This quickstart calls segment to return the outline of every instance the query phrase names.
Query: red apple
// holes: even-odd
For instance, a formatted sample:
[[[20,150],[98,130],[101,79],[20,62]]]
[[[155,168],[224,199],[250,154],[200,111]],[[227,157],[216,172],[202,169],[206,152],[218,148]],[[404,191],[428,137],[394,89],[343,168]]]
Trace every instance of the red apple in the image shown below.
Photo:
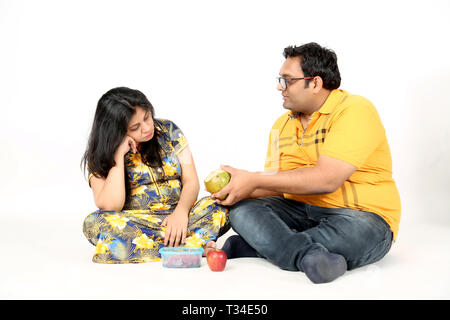
[[[209,251],[206,257],[206,258],[208,265],[212,272],[213,271],[223,271],[225,268],[227,260],[227,256],[225,252],[222,250],[218,249],[214,249]]]

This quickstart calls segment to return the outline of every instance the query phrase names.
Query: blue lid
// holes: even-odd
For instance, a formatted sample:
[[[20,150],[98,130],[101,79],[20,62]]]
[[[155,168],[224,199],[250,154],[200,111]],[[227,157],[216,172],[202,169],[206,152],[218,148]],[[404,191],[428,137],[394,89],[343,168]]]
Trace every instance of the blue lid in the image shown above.
[[[200,247],[163,247],[158,251],[162,254],[168,255],[181,254],[189,254],[193,255],[198,254],[202,254],[204,250]]]

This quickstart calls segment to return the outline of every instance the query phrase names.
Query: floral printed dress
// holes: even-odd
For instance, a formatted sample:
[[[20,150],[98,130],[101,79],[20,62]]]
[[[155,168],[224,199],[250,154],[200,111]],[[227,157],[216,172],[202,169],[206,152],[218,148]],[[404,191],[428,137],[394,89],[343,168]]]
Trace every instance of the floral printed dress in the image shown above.
[[[182,186],[181,181],[181,166],[176,155],[187,146],[187,142],[181,130],[171,121],[162,119],[155,119],[155,123],[161,134],[157,136],[166,156],[162,157],[163,167],[156,169],[143,164],[140,153],[127,153],[125,157],[126,173],[128,177],[130,190],[122,211],[104,211],[98,210],[88,215],[84,220],[83,231],[88,240],[95,246],[93,261],[99,263],[135,263],[155,261],[160,260],[159,248],[164,247],[164,242],[165,227],[161,227],[162,222],[175,208],[180,198]],[[184,246],[197,247],[203,247],[208,242],[217,238],[229,230],[228,208],[217,204],[209,197],[205,197],[197,201],[189,213],[188,227],[186,241]]]

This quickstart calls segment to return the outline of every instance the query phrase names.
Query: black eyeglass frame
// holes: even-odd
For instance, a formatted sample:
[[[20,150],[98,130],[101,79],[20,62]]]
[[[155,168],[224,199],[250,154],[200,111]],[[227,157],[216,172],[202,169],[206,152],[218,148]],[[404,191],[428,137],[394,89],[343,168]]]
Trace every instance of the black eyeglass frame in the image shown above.
[[[289,82],[293,80],[309,80],[315,78],[313,77],[309,77],[297,78],[293,78],[277,77],[279,83],[282,90],[286,90]],[[282,83],[281,79],[285,80]]]

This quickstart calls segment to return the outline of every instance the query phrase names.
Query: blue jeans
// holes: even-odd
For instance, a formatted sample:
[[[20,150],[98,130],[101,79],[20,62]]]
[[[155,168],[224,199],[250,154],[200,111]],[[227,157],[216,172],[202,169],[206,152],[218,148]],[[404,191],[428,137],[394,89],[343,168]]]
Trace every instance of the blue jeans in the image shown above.
[[[374,213],[349,209],[339,209],[314,206],[281,197],[264,197],[266,198],[249,199],[241,201],[231,207],[230,218],[232,227],[247,243],[257,251],[260,256],[283,269],[295,271],[303,271],[300,264],[304,255],[320,251],[326,251],[342,255],[346,259],[348,271],[374,262],[385,256],[390,249],[393,235],[389,226],[382,217]]]

